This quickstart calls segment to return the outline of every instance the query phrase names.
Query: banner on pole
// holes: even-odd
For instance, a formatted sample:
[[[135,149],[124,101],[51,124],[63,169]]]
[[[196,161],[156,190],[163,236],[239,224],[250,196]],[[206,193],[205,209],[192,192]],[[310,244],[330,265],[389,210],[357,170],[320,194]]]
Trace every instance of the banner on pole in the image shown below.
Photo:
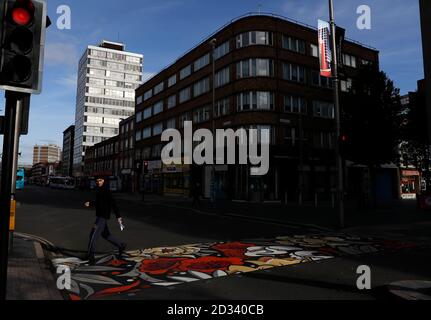
[[[318,20],[318,38],[319,50],[320,68],[320,72],[321,76],[328,77],[332,77],[332,71],[331,66],[332,62],[332,58],[330,42],[330,26],[328,22],[320,20]]]

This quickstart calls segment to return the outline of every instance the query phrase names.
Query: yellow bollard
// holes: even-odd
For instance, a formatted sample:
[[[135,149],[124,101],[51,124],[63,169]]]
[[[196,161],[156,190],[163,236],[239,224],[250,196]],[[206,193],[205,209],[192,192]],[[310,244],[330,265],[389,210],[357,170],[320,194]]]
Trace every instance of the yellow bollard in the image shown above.
[[[15,229],[15,225],[16,209],[16,200],[11,200],[10,220],[10,225],[9,229],[12,233]]]

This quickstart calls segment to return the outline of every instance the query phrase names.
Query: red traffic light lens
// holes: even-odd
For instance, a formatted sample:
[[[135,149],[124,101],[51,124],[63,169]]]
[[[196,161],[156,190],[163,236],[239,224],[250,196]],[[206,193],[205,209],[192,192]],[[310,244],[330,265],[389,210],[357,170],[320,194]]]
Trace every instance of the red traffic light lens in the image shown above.
[[[12,12],[12,18],[14,22],[18,25],[24,26],[29,24],[30,23],[32,19],[31,15],[29,11],[23,8],[14,8]]]

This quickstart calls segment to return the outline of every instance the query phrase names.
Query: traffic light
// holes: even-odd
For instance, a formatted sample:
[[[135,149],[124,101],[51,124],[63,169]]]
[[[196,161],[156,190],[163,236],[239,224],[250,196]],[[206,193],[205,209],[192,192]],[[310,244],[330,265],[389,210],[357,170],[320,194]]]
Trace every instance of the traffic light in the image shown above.
[[[139,174],[143,173],[142,172],[142,165],[141,161],[136,161],[135,166],[135,171]]]
[[[339,140],[339,147],[340,153],[343,158],[345,158],[350,155],[350,147],[351,143],[350,138],[347,134],[344,133],[340,135]]]
[[[41,89],[42,77],[45,35],[45,30],[47,26],[46,4],[45,0],[0,0],[1,11],[0,22],[1,48],[0,79],[0,89],[28,93],[40,93]]]
[[[149,172],[149,163],[148,161],[144,161],[144,166],[143,164],[144,170],[144,174],[148,174]]]

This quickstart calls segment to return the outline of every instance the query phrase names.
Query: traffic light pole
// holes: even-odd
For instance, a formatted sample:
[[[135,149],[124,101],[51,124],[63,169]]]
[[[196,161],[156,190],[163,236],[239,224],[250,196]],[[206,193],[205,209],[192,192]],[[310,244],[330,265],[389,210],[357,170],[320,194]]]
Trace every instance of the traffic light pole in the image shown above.
[[[17,127],[18,116],[22,107],[24,95],[19,93],[6,91],[6,108],[4,126],[4,138],[3,145],[2,168],[0,202],[0,301],[6,301],[8,259],[10,218],[11,202],[13,177],[17,173],[13,171],[16,167],[17,153],[16,139],[19,134],[19,124]]]
[[[331,31],[332,54],[333,66],[333,75],[334,97],[335,116],[336,126],[336,146],[335,150],[336,156],[336,172],[337,176],[336,180],[337,182],[336,191],[337,213],[339,221],[339,227],[342,228],[345,226],[344,197],[344,187],[343,168],[343,164],[340,149],[341,123],[340,113],[339,84],[338,63],[338,59],[336,37],[336,25],[334,19],[334,9],[333,0],[329,0],[329,11]]]
[[[27,97],[29,104],[29,100],[30,94],[20,94],[21,98],[17,101],[16,106],[16,111],[14,132],[13,141],[12,165],[13,165],[12,171],[11,194],[11,200],[15,209],[12,210],[16,211],[16,184],[18,168],[19,143],[20,142],[21,128],[23,114],[24,102],[24,98]],[[14,229],[10,229],[10,240],[9,247],[11,252],[13,251],[14,233]],[[13,213],[16,215],[16,212]]]

